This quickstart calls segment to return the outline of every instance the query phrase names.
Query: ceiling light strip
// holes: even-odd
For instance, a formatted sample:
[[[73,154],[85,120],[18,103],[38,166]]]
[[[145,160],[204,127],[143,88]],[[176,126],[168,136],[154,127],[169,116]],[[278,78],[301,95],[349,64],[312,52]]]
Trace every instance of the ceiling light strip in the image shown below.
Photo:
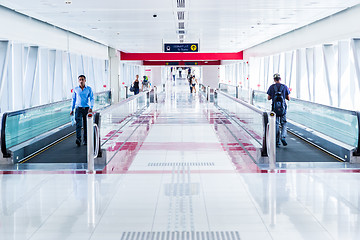
[[[177,12],[178,20],[184,20],[184,11],[179,11]]]
[[[180,8],[185,8],[185,0],[177,0],[177,7]]]

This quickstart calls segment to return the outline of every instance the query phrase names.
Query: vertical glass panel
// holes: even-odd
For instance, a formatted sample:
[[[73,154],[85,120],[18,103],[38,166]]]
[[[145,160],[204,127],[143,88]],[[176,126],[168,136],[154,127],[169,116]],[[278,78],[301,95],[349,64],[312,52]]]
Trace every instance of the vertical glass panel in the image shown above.
[[[236,97],[236,86],[227,84],[220,83],[219,86],[220,91],[222,91],[230,95],[231,96]]]
[[[268,111],[271,111],[271,101],[270,101],[266,98],[268,97],[267,93],[260,91],[255,91],[257,90],[253,91],[253,105],[258,108]]]
[[[238,90],[239,88],[238,92],[239,90],[238,94],[238,98],[244,101],[249,103],[249,89],[244,89],[246,88],[239,87]]]
[[[111,92],[109,91],[104,92],[98,93],[94,95],[94,110],[97,110],[102,109],[110,105],[111,105]]]

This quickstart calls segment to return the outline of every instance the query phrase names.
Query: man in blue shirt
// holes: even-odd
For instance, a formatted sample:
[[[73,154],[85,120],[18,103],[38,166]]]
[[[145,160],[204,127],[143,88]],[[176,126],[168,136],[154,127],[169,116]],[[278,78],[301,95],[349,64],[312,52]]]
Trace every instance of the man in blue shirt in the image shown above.
[[[285,113],[281,116],[276,116],[276,145],[279,146],[280,144],[280,132],[279,125],[280,123],[282,127],[281,136],[281,141],[285,147],[287,145],[286,138],[287,134],[287,130],[286,111],[287,107],[285,99],[289,100],[290,102],[290,96],[289,98],[290,91],[286,85],[280,83],[281,79],[280,74],[277,73],[273,75],[274,81],[275,83],[270,86],[267,92],[268,96],[268,100],[272,100],[272,109],[274,105],[274,100],[276,92],[277,91],[281,91],[282,98],[284,99],[285,109]],[[274,111],[274,109],[271,110]]]
[[[92,111],[94,104],[93,90],[89,86],[85,86],[86,78],[83,74],[78,77],[79,86],[75,87],[73,91],[72,98],[72,105],[70,115],[74,115],[74,110],[75,108],[76,131],[76,143],[79,147],[81,143],[81,135],[82,121],[84,126],[84,143],[86,146],[87,140],[87,125],[86,118],[88,113]]]

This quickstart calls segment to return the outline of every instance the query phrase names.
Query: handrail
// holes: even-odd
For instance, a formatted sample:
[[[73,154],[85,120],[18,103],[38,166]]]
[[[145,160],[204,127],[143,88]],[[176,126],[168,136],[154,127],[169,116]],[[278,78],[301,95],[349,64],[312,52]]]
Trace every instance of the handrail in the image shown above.
[[[95,134],[94,138],[95,142],[94,151],[94,157],[96,158],[98,156],[100,149],[100,134],[98,125],[94,123],[94,130]]]
[[[205,92],[206,94],[206,86],[204,84],[200,83],[199,84],[199,89],[201,92]],[[203,91],[203,89],[204,89],[204,90]]]
[[[237,87],[237,85],[235,85],[224,83],[219,83],[219,87],[221,85],[225,85],[233,87]]]
[[[360,156],[360,112],[357,112],[358,128],[358,140],[357,147],[354,153],[355,156]]]
[[[71,99],[67,99],[59,101],[49,103],[42,105],[32,107],[20,110],[9,112],[7,112],[8,116],[12,116],[21,113],[31,110],[43,108],[48,107],[54,105],[55,105],[66,102],[73,100]],[[111,91],[104,91],[102,92],[94,93],[94,97],[104,93],[108,93],[111,94]]]
[[[137,98],[138,98],[144,94],[146,94],[151,91],[148,90],[147,91],[139,92],[140,93],[127,98],[120,101],[113,106],[116,106],[121,105],[131,101]],[[102,112],[105,112],[109,109],[106,109]]]
[[[2,123],[1,130],[1,150],[3,154],[3,157],[8,158],[6,157],[10,157],[10,155],[7,151],[5,139],[6,138],[5,133],[6,121],[8,114],[6,113],[4,113],[2,117],[2,121],[1,125]]]
[[[99,112],[96,112],[94,115],[94,127],[96,128],[98,136],[97,137],[98,150],[96,154],[95,153],[95,157],[102,157],[101,143],[100,129],[101,127],[101,116]]]
[[[353,110],[343,109],[338,107],[330,106],[324,104],[312,102],[310,101],[297,98],[291,97],[290,100],[290,102],[295,100],[292,99],[295,99],[297,101],[306,103],[311,104],[318,106],[320,106],[329,109],[339,111],[348,113],[350,112],[354,114],[355,114],[358,112]],[[253,90],[253,92],[255,92],[267,94],[266,92],[258,90]]]
[[[261,114],[265,111],[260,110],[262,109],[257,108],[254,106],[246,102],[239,99],[233,97],[221,91],[216,91],[219,93],[237,102],[242,104],[251,109]]]
[[[3,154],[4,157],[10,157],[10,153],[8,151],[6,141],[6,123],[9,117],[16,116],[27,113],[28,112],[32,112],[37,111],[55,106],[54,110],[58,104],[59,106],[59,111],[50,111],[51,114],[56,114],[57,118],[59,115],[60,123],[50,124],[50,128],[45,131],[49,131],[58,127],[64,126],[68,123],[64,120],[63,110],[64,112],[65,107],[63,106],[69,103],[69,108],[70,110],[70,105],[71,99],[67,99],[65,100],[59,101],[29,108],[15,111],[11,112],[7,112],[3,114],[1,126],[1,150]],[[108,98],[106,99],[111,99],[111,92],[109,91],[102,91],[104,92],[95,93],[94,95],[95,99],[98,96],[105,94],[109,94]],[[14,146],[30,139],[35,136],[29,135],[30,138],[26,139],[25,137],[23,141],[22,141],[10,146]],[[44,133],[40,131],[40,133],[36,135],[38,136]],[[111,104],[111,101],[108,103]],[[97,104],[97,102],[94,103]]]

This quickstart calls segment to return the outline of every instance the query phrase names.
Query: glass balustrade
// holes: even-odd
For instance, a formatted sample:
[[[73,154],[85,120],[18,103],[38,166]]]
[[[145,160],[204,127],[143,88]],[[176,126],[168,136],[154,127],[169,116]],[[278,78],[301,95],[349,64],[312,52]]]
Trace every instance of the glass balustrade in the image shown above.
[[[249,103],[250,98],[249,95],[249,89],[245,89],[241,87],[239,87],[238,90],[238,98],[248,103]]]
[[[5,141],[6,149],[16,145],[54,129],[70,122],[70,118],[71,100],[66,100],[45,105],[14,112],[6,113],[6,120],[5,125],[3,124],[2,135],[6,137],[0,140]],[[111,101],[110,92],[108,91],[94,94],[94,112],[110,105]]]
[[[199,86],[199,91],[200,91],[205,94],[206,94],[206,89],[205,85],[204,85],[200,83]]]
[[[106,159],[109,161],[116,153],[119,146],[113,143],[108,142],[114,135],[119,135],[119,130],[132,118],[128,118],[135,115],[139,110],[143,109],[147,106],[148,100],[146,92],[142,92],[137,95],[133,96],[114,105],[106,111],[101,112],[100,135],[101,133],[101,146],[107,150],[107,155]],[[122,141],[125,141],[128,136],[120,136],[123,137]]]
[[[262,145],[262,141],[264,136],[263,116],[263,112],[250,107],[247,105],[245,105],[236,99],[225,95],[220,92],[217,95],[217,105],[228,113],[233,117],[239,120],[238,121],[247,132]]]
[[[219,86],[219,90],[223,92],[228,94],[233,97],[237,97],[236,96],[237,87],[236,86],[222,83],[220,83]]]
[[[109,133],[113,132],[115,128],[117,130],[123,121],[127,118],[133,115],[140,110],[147,106],[147,101],[148,101],[146,93],[139,93],[139,94],[122,101],[112,106],[109,111],[105,111],[101,112],[101,139],[103,139],[102,145],[110,136]]]
[[[309,128],[354,147],[357,147],[359,131],[358,121],[356,112],[323,105],[298,99],[292,98],[290,102],[287,101],[288,108],[287,111],[287,118],[295,122],[303,125]],[[253,100],[253,105],[262,109],[269,111],[271,110],[271,101],[267,100],[267,94],[264,92],[254,91]]]
[[[268,97],[267,93],[255,90],[253,92],[253,105],[258,108],[268,111],[271,111],[271,101],[270,101],[266,98]]]

